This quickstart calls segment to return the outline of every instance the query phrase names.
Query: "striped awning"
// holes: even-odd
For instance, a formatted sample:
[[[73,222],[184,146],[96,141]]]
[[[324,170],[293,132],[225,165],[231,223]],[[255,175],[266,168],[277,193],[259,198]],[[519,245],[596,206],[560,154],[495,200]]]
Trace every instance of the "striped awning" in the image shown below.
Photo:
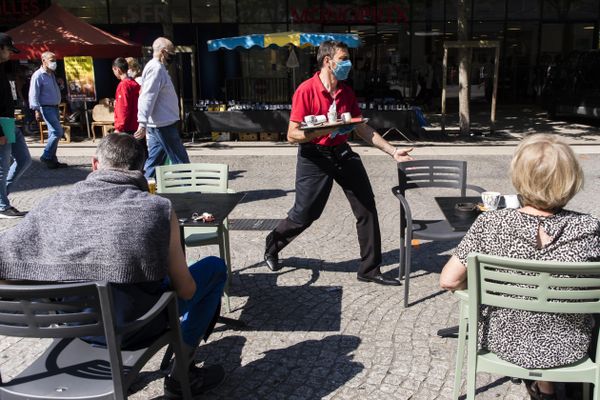
[[[312,33],[290,32],[278,32],[280,33],[260,34],[254,34],[243,36],[215,39],[207,41],[209,51],[215,51],[221,48],[231,50],[238,48],[249,49],[253,47],[267,48],[271,46],[280,47],[291,45],[298,47],[302,47],[319,46],[323,41],[330,40],[339,41],[348,45],[348,47],[355,48],[360,46],[360,40],[357,34],[327,33]]]

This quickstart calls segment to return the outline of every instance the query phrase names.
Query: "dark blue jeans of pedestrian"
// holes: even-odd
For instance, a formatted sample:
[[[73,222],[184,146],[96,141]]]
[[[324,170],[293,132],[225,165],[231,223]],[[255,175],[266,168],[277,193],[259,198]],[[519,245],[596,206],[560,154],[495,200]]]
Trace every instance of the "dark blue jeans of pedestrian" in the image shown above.
[[[25,171],[31,164],[31,157],[24,138],[20,129],[15,129],[15,143],[10,143],[0,146],[0,211],[3,211],[10,207],[10,203],[8,199],[8,195],[13,184],[22,176]]]
[[[155,167],[163,164],[167,156],[168,156],[172,164],[177,164],[190,163],[189,158],[184,146],[179,135],[179,131],[177,127],[178,122],[167,126],[156,128],[148,127],[146,136],[148,151],[148,157],[144,166],[146,179],[155,176]]]
[[[59,107],[46,107],[42,106],[40,109],[42,116],[48,127],[48,140],[43,152],[42,159],[57,161],[56,153],[59,141],[63,136],[63,130],[60,122]]]

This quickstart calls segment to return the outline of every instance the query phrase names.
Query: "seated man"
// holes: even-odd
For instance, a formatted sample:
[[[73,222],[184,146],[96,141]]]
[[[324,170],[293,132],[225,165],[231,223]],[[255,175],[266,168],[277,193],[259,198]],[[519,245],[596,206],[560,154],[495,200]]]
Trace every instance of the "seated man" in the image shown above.
[[[92,173],[84,180],[41,201],[20,224],[0,234],[0,279],[42,281],[81,281],[104,280],[114,284],[117,323],[134,320],[145,313],[157,300],[165,290],[174,289],[180,299],[182,337],[190,354],[185,363],[190,363],[190,384],[194,396],[212,389],[223,381],[225,375],[222,367],[218,365],[198,368],[193,364],[195,350],[201,339],[208,337],[220,310],[220,301],[226,280],[226,266],[220,258],[210,257],[198,261],[188,269],[180,242],[180,233],[177,218],[168,199],[150,194],[142,170],[144,163],[144,149],[132,136],[125,134],[110,134],[100,143],[92,160]],[[166,324],[160,322],[143,329],[142,335],[124,338],[123,347],[133,348],[142,345],[149,337],[160,334]],[[164,379],[165,394],[170,398],[179,398],[181,394],[179,383],[172,374]],[[105,338],[85,338],[101,342]]]

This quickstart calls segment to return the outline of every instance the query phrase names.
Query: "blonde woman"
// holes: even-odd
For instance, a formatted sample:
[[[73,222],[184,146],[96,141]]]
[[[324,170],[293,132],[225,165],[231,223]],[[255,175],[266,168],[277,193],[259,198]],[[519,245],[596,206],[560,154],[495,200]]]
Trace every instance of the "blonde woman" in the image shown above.
[[[538,134],[526,137],[517,148],[512,161],[510,173],[513,185],[519,194],[522,207],[518,209],[504,209],[485,213],[478,218],[463,239],[442,271],[440,279],[441,288],[455,290],[466,288],[467,284],[466,262],[468,254],[473,252],[522,259],[579,262],[600,260],[600,221],[593,216],[563,209],[583,185],[583,173],[576,156],[569,146],[554,136],[545,134]],[[536,313],[525,311],[489,307],[482,310],[481,345],[497,354],[500,358],[526,368],[548,368],[571,364],[583,358],[587,353],[592,334],[593,320],[590,315]],[[552,382],[537,381],[526,385],[532,400],[549,400],[556,399]]]
[[[128,69],[127,74],[129,77],[133,79],[141,86],[142,82],[142,69],[140,65],[136,59],[132,57],[127,57],[126,60],[128,65]]]

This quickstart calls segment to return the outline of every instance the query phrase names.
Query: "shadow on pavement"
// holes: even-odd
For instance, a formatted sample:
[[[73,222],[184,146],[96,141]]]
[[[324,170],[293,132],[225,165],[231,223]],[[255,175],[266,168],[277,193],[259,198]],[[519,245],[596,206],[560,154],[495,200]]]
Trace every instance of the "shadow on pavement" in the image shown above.
[[[353,357],[351,353],[359,347],[361,341],[357,336],[341,335],[332,335],[319,340],[307,340],[284,348],[265,351],[262,357],[245,365],[241,365],[241,355],[247,339],[241,336],[229,336],[199,347],[196,357],[197,363],[202,361],[207,365],[222,364],[228,373],[223,384],[218,388],[205,394],[202,398],[221,399],[270,398],[323,398],[341,387],[364,369],[363,364],[352,361]],[[151,382],[163,378],[159,371],[141,373],[130,393],[141,390]],[[153,400],[164,399],[164,396],[153,397]]]
[[[63,168],[51,170],[49,169],[37,159],[33,159],[31,165],[11,190],[11,193],[32,190],[49,188],[54,187],[58,187],[70,185],[85,179],[91,171],[91,162],[87,164],[69,164],[68,168]]]
[[[334,332],[340,330],[341,320],[341,310],[342,286],[309,286],[316,281],[315,273],[307,283],[300,286],[277,286],[278,273],[249,273],[240,277],[242,283],[236,286],[232,294],[236,296],[248,297],[239,319],[247,322],[246,331],[280,331],[291,332],[295,331],[318,332]],[[290,303],[290,297],[298,300]],[[223,328],[217,327],[217,331]],[[286,307],[281,306],[288,303]]]

